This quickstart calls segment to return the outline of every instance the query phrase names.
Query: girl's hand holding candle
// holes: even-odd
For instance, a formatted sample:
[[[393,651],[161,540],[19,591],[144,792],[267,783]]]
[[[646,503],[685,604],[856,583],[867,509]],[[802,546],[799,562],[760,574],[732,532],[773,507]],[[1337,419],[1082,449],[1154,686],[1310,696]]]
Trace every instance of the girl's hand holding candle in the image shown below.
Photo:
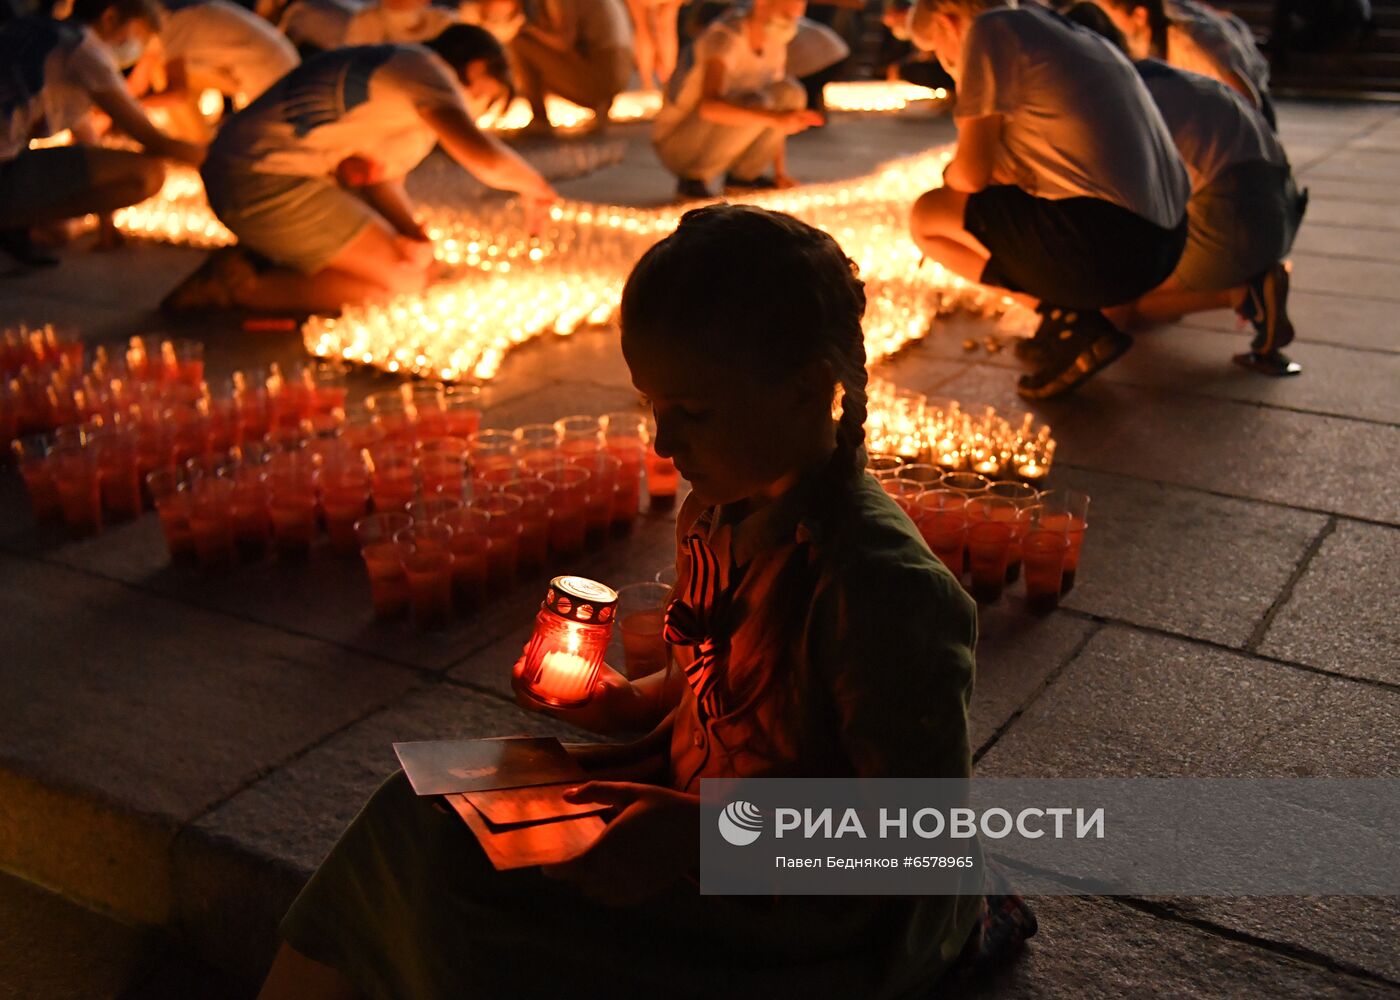
[[[612,734],[637,731],[648,727],[642,713],[649,700],[646,695],[624,676],[605,663],[600,664],[591,692],[582,692],[581,696],[586,698],[582,703],[570,706],[555,706],[542,701],[531,693],[524,677],[526,658],[522,656],[515,664],[512,671],[512,685],[518,704],[523,708],[548,714],[583,729],[602,734]]]

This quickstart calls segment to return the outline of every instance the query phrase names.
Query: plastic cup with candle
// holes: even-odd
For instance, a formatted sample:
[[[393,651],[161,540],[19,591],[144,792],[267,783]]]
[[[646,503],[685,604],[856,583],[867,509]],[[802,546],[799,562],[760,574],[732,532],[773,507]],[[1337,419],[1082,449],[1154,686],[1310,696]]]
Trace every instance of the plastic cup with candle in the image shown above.
[[[235,548],[240,559],[246,562],[257,561],[267,554],[272,531],[267,488],[267,473],[264,464],[254,459],[240,462],[233,471],[234,488],[230,506]]]
[[[393,538],[412,524],[410,517],[404,512],[377,512],[357,521],[354,527],[368,575],[375,614],[377,618],[391,618],[402,614],[407,610],[409,597],[407,579],[404,573],[399,544]]]
[[[951,472],[944,474],[939,484],[941,488],[955,491],[961,493],[970,498],[986,493],[990,488],[991,482],[987,477],[975,472]]]
[[[196,556],[190,522],[192,504],[187,484],[182,471],[171,466],[153,471],[146,476],[146,486],[157,512],[172,564],[190,564],[196,561]]]
[[[412,442],[414,437],[415,423],[413,411],[400,389],[396,388],[373,393],[366,397],[365,405],[375,416],[387,439],[393,440],[403,444]]]
[[[624,412],[604,414],[600,421],[603,431],[605,449],[621,463],[618,478],[618,490],[614,512],[614,530],[623,533],[630,531],[640,511],[642,477],[646,462],[648,433],[645,418],[639,414]]]
[[[598,452],[603,446],[603,436],[602,423],[600,417],[589,415],[574,415],[561,418],[554,422],[559,444],[559,449],[567,459],[583,455],[588,455]]]
[[[532,423],[516,427],[512,432],[515,442],[513,453],[518,464],[562,459],[558,432],[552,423]]]
[[[1052,514],[1047,517],[1042,506],[1037,505],[1022,510],[1019,517],[1029,528],[1022,542],[1027,608],[1036,613],[1046,613],[1058,607],[1065,564],[1071,546],[1067,518]]]
[[[48,458],[65,524],[71,536],[80,537],[98,533],[102,526],[102,509],[99,471],[94,452],[84,446],[68,444],[55,447]]]
[[[443,513],[435,522],[447,526],[451,531],[449,546],[452,563],[452,590],[454,607],[460,611],[468,611],[485,603],[489,596],[488,551],[490,543],[489,526],[489,515],[484,512],[460,507]]]
[[[34,518],[39,521],[54,519],[60,516],[62,512],[49,458],[53,440],[47,435],[38,434],[26,436],[11,442],[11,448],[25,484]]]
[[[617,593],[609,587],[583,577],[563,576],[552,580],[536,619],[536,624],[523,659],[521,680],[528,695],[544,703],[562,707],[582,704],[590,698],[609,643],[616,612]]]
[[[666,669],[669,661],[669,650],[663,635],[665,606],[670,594],[669,586],[654,581],[632,584],[619,588],[616,621],[612,646],[617,647],[620,643],[625,675],[632,680]],[[614,653],[613,663],[618,662]]]
[[[438,383],[421,383],[413,386],[410,394],[411,404],[415,419],[414,429],[416,437],[420,442],[447,435],[447,419],[443,396],[443,386]]]
[[[942,469],[935,465],[924,463],[909,463],[899,469],[897,478],[917,482],[926,490],[938,488],[944,474]]]
[[[512,585],[518,572],[520,539],[523,532],[522,513],[524,502],[522,498],[505,492],[495,491],[472,499],[467,508],[488,515],[487,530],[490,543],[488,550],[488,564],[489,582],[494,592],[502,591]]]
[[[134,444],[131,435],[115,430],[101,432],[95,436],[92,444],[101,480],[102,500],[105,514],[112,521],[132,520],[142,514],[144,506]]]
[[[317,534],[317,497],[314,487],[294,480],[273,478],[269,481],[268,508],[271,521],[273,540],[279,556],[293,561],[308,559]]]
[[[407,586],[410,610],[415,627],[424,630],[440,629],[446,626],[451,616],[453,589],[453,559],[451,549],[452,529],[445,523],[414,524],[393,536],[397,544]]]
[[[550,526],[550,513],[554,489],[551,483],[537,477],[529,477],[513,481],[501,487],[501,491],[518,497],[523,501],[520,513],[521,523],[521,532],[519,544],[519,569],[521,573],[528,574],[537,572],[543,568],[548,558]]]
[[[343,410],[348,400],[347,370],[345,365],[335,361],[320,361],[314,367],[306,369],[306,376],[311,390],[314,410],[319,413],[328,413],[335,410]]]
[[[232,507],[236,483],[221,469],[218,474],[205,474],[192,478],[190,485],[191,502],[189,524],[199,565],[206,570],[228,569],[236,562],[234,521]]]
[[[587,523],[586,508],[586,490],[590,475],[588,470],[574,465],[554,468],[539,478],[551,484],[550,550],[558,556],[572,556],[584,550]]]
[[[967,510],[969,515],[968,538],[968,553],[971,583],[970,592],[979,603],[992,603],[999,599],[1004,589],[1008,554],[1015,531],[1018,509],[1013,501],[997,497],[980,496],[968,499]]]
[[[915,520],[922,536],[933,552],[957,578],[961,579],[964,572],[968,530],[967,497],[955,491],[938,489],[925,492],[915,502]]]
[[[1086,494],[1070,490],[1057,489],[1048,491],[1041,495],[1039,502],[1044,508],[1043,520],[1056,531],[1063,527],[1070,539],[1070,547],[1066,557],[1061,594],[1067,594],[1074,586],[1084,537],[1088,527],[1087,516],[1091,498]]]
[[[1037,504],[1038,493],[1034,488],[1017,481],[1001,480],[991,483],[985,495],[1001,497],[1012,500],[1016,505],[1019,512]],[[1014,534],[1008,554],[1008,563],[1006,580],[1008,584],[1013,583],[1020,577],[1022,558],[1022,541],[1027,529],[1026,524],[1020,524]]]
[[[905,462],[898,455],[874,453],[868,456],[866,468],[868,472],[878,480],[898,477],[900,469],[904,466]]]
[[[515,454],[515,441],[512,432],[499,429],[483,429],[470,439],[469,446],[473,478],[502,485],[519,477],[518,464]]]
[[[452,436],[468,439],[479,430],[481,418],[481,388],[475,385],[455,385],[444,389],[443,402],[447,433]]]
[[[173,341],[173,359],[175,363],[174,372],[167,372],[167,375],[187,385],[198,387],[204,380],[205,363],[204,358],[204,346],[202,342],[185,339]]]
[[[359,548],[353,525],[368,512],[371,494],[371,480],[368,472],[362,465],[342,464],[329,466],[322,470],[321,487],[321,507],[325,520],[327,534],[332,550],[341,555],[353,555]]]
[[[376,509],[381,511],[402,510],[416,495],[416,465],[414,451],[400,441],[387,439],[370,449],[372,498]]]
[[[595,452],[575,454],[569,458],[569,463],[587,469],[591,475],[585,488],[585,543],[588,548],[595,548],[601,546],[609,533],[612,523],[621,463],[617,458],[605,452]]]
[[[418,469],[423,493],[428,496],[440,496],[461,499],[466,495],[466,477],[468,466],[465,456],[438,451],[422,453],[418,460]]]
[[[917,481],[900,477],[891,477],[880,480],[880,484],[884,490],[905,513],[912,517],[914,512],[914,504],[918,497],[926,491],[926,486]]]

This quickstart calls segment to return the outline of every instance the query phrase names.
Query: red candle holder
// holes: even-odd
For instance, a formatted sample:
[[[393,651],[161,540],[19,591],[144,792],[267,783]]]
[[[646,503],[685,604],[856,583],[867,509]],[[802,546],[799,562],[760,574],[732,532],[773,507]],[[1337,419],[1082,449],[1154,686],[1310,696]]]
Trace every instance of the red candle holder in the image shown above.
[[[535,699],[559,707],[583,704],[589,700],[610,640],[618,595],[610,587],[582,577],[562,576],[552,580],[536,619],[535,628],[525,653],[522,677],[525,689]]]

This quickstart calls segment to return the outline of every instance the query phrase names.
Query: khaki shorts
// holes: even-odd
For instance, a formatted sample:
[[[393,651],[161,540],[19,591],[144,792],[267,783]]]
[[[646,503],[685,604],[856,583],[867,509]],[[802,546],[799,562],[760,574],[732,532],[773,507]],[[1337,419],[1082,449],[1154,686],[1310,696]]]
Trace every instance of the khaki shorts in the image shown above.
[[[237,238],[240,245],[274,262],[311,275],[322,270],[369,225],[383,222],[382,217],[361,198],[328,178],[306,177],[259,173],[210,158],[201,171],[211,209]]]
[[[1174,275],[1184,288],[1196,291],[1215,291],[1240,287],[1284,258],[1290,250],[1299,224],[1297,190],[1288,167],[1259,162],[1237,164],[1220,174],[1211,184],[1191,196],[1188,206],[1188,240]]]

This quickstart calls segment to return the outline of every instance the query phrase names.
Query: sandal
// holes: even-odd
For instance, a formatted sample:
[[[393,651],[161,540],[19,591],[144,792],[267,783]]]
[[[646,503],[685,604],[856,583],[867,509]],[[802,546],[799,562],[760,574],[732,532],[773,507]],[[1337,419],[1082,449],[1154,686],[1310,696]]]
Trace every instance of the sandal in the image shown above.
[[[1067,323],[1047,349],[1044,362],[1035,372],[1019,377],[1016,390],[1024,398],[1036,400],[1052,398],[1070,391],[1122,356],[1132,345],[1133,339],[1113,326],[1101,312],[1095,310],[1065,314]]]

